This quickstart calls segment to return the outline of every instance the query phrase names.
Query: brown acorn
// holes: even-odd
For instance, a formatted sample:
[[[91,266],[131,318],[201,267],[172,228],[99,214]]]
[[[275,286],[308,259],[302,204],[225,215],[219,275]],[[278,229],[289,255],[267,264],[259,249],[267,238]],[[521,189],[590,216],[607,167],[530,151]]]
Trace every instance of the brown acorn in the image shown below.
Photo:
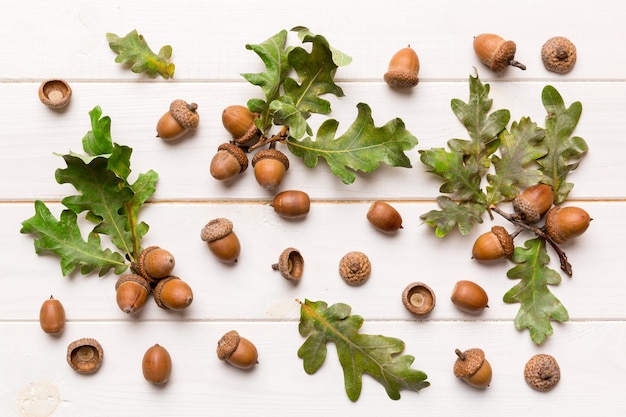
[[[178,277],[170,276],[159,281],[153,291],[155,300],[158,306],[163,309],[176,311],[185,309],[193,302],[193,293],[191,287],[185,282]]]
[[[243,337],[241,337],[237,331],[231,330],[222,336],[222,337],[218,342],[216,351],[218,358],[240,369],[247,369],[251,368],[258,363],[258,351],[251,341]]]
[[[149,382],[159,385],[165,384],[170,378],[172,367],[172,361],[169,352],[163,347],[158,344],[155,344],[146,351],[142,360],[142,372],[145,379]]]
[[[552,206],[554,198],[552,187],[546,184],[539,183],[526,189],[515,197],[512,202],[512,205],[514,210],[524,222],[530,224],[538,222],[541,218],[548,210]]]
[[[41,305],[39,318],[40,326],[45,333],[55,335],[61,334],[64,329],[66,318],[65,311],[62,303],[51,295],[49,299],[45,300]]]
[[[188,131],[196,129],[199,124],[199,115],[197,112],[198,105],[195,103],[188,103],[180,98],[171,102],[169,110],[159,120],[157,124],[157,136],[166,141],[174,141],[185,135]]]
[[[142,250],[135,268],[139,274],[143,276],[148,282],[154,284],[160,280],[170,275],[175,265],[175,258],[170,252],[157,246],[151,246]]]
[[[395,53],[391,59],[387,71],[384,76],[384,81],[390,86],[394,88],[407,88],[414,87],[419,83],[418,74],[420,66],[419,59],[415,51],[411,47],[406,47]]]
[[[121,310],[128,314],[135,314],[143,308],[152,290],[152,289],[149,283],[145,278],[138,274],[127,274],[120,276],[115,285],[116,295],[116,302]]]
[[[232,143],[224,143],[220,145],[219,144],[217,153],[212,158],[210,166],[210,173],[214,179],[222,181],[228,180],[245,171],[248,166],[248,158],[244,151],[238,146]]]
[[[584,233],[588,228],[592,219],[586,211],[578,207],[571,206],[565,207],[555,206],[550,209],[546,215],[546,220],[545,227],[546,231],[552,240],[557,243],[563,243],[570,239],[577,237]]]
[[[209,221],[203,228],[200,235],[201,239],[206,242],[211,252],[221,261],[227,263],[235,263],[240,255],[241,247],[240,242],[233,229],[233,223],[229,219],[223,218],[216,218]]]
[[[378,230],[385,233],[393,233],[402,228],[402,222],[403,220],[399,212],[387,202],[378,200],[371,204],[366,215],[367,220]]]
[[[287,170],[289,169],[289,158],[282,152],[275,149],[264,149],[257,152],[252,159],[251,163],[254,169],[254,174],[257,182],[265,189],[272,192],[279,186],[283,179]]]
[[[305,217],[308,213],[310,209],[310,199],[307,193],[297,190],[286,190],[275,195],[271,205],[276,213],[281,217],[293,219]]]
[[[502,258],[510,258],[514,251],[514,244],[513,239],[504,227],[500,226],[493,226],[490,231],[479,236],[475,242],[472,249],[472,258],[481,261],[485,261],[494,260]]]
[[[224,109],[222,113],[222,122],[224,127],[231,135],[234,141],[239,144],[246,144],[253,141],[258,138],[259,130],[254,121],[260,116],[256,113],[253,113],[246,107],[239,105],[233,105]]]
[[[458,349],[455,350],[457,358],[454,364],[454,373],[456,377],[461,379],[468,384],[473,387],[481,389],[488,387],[492,379],[492,369],[490,364],[485,358],[484,350],[477,348],[472,348],[463,352]]]
[[[523,70],[527,67],[514,59],[516,51],[516,44],[512,41],[507,41],[499,35],[488,33],[475,36],[473,43],[473,47],[476,54],[482,63],[489,67],[492,71],[497,72],[504,70],[508,66],[514,66]]]
[[[485,290],[477,284],[471,281],[465,280],[461,280],[456,283],[451,294],[451,300],[454,305],[461,310],[468,313],[479,313],[488,307],[488,296]]]

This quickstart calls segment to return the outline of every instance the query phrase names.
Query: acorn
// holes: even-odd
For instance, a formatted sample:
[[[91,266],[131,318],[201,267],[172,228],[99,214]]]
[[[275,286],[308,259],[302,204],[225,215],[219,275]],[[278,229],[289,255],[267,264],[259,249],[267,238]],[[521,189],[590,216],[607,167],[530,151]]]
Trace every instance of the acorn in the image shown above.
[[[121,276],[120,276],[115,285],[116,295],[116,302],[121,310],[128,314],[135,314],[143,308],[148,298],[152,291],[152,289],[148,281],[140,275],[136,274],[126,274]]]
[[[456,377],[461,379],[468,384],[473,387],[481,389],[488,387],[492,379],[492,369],[490,364],[485,358],[484,350],[477,348],[472,348],[463,352],[458,349],[454,349],[457,356],[453,370]]]
[[[363,285],[369,279],[371,272],[371,263],[367,255],[362,252],[356,251],[347,252],[340,260],[339,265],[339,274],[348,285],[355,286]]]
[[[197,112],[198,105],[195,103],[188,103],[180,98],[171,102],[169,110],[159,120],[157,124],[157,136],[166,141],[173,141],[178,139],[185,135],[188,131],[197,129],[199,122],[199,115]]]
[[[538,391],[545,392],[552,390],[560,380],[561,375],[559,366],[555,358],[548,354],[536,354],[529,359],[524,368],[524,374],[525,380],[529,386]]]
[[[303,274],[304,264],[304,259],[300,252],[296,248],[289,247],[281,252],[277,263],[272,264],[272,269],[280,272],[282,277],[290,281],[299,282]]]
[[[554,198],[552,187],[546,184],[539,183],[526,189],[515,197],[512,202],[513,209],[517,213],[521,220],[528,224],[532,224],[538,222],[541,218],[548,210],[552,206]]]
[[[141,251],[135,268],[139,274],[145,278],[150,283],[155,284],[160,280],[170,275],[175,265],[175,258],[170,252],[157,246],[150,246]]]
[[[512,237],[504,227],[500,226],[493,226],[490,231],[483,234],[478,237],[475,242],[472,249],[472,258],[481,261],[488,261],[503,258],[507,259],[511,257],[514,251],[514,243]]]
[[[588,228],[592,219],[586,211],[578,207],[571,206],[565,207],[555,206],[550,209],[546,215],[545,229],[548,235],[555,243],[563,243],[570,239],[577,237],[584,233]]]
[[[394,88],[409,88],[414,87],[419,83],[418,74],[420,66],[419,59],[415,51],[411,47],[407,47],[400,50],[394,54],[389,63],[388,70],[384,75],[384,81],[390,86]]]
[[[165,384],[170,378],[172,367],[172,361],[169,352],[163,347],[158,344],[155,344],[146,351],[142,360],[142,372],[144,377],[148,382],[159,385]]]
[[[239,240],[233,229],[233,223],[229,219],[223,218],[216,218],[211,220],[205,225],[201,231],[200,239],[206,242],[211,252],[221,261],[227,263],[235,263],[240,255],[241,247]]]
[[[210,164],[210,173],[214,179],[222,181],[228,180],[245,171],[248,166],[248,158],[244,151],[238,146],[232,143],[224,143],[220,145],[219,144],[217,152],[213,157]]]
[[[514,66],[523,70],[527,67],[514,59],[516,51],[516,44],[512,41],[507,41],[499,35],[488,33],[475,36],[473,43],[473,47],[476,54],[482,63],[489,67],[492,71],[497,72],[504,70],[508,66]]]
[[[541,49],[541,57],[545,68],[549,71],[561,74],[565,74],[572,70],[576,62],[577,56],[575,45],[567,38],[561,36],[557,36],[549,39],[544,43]]]
[[[271,204],[275,212],[280,216],[286,218],[293,219],[305,217],[308,213],[310,209],[310,199],[307,193],[297,190],[286,190],[275,195]]]
[[[185,282],[178,277],[174,276],[169,276],[159,281],[155,287],[153,292],[155,301],[160,308],[168,310],[173,310],[178,311],[186,308],[193,302],[193,293],[191,287]]]
[[[259,130],[254,121],[259,117],[258,113],[251,112],[248,108],[240,105],[231,105],[223,110],[222,115],[222,122],[224,127],[230,134],[235,142],[239,144],[246,144],[253,141],[258,138]]]
[[[96,372],[101,367],[103,359],[103,350],[101,345],[96,339],[90,338],[83,338],[74,341],[68,345],[66,358],[68,363],[76,372],[84,374],[91,374]]]
[[[53,335],[58,335],[63,332],[66,320],[65,310],[62,303],[51,295],[50,298],[44,301],[41,306],[39,316],[40,326],[45,333]]]
[[[451,294],[451,300],[454,305],[461,310],[468,313],[478,313],[488,307],[488,296],[485,290],[477,284],[471,281],[465,280],[461,280],[456,283]]]
[[[399,212],[387,202],[378,200],[372,203],[366,215],[367,220],[378,230],[385,233],[392,233],[403,228],[402,223],[403,220]]]
[[[265,189],[272,192],[279,186],[283,179],[287,170],[289,169],[289,158],[282,152],[275,149],[264,149],[257,152],[252,159],[251,163],[254,169],[255,180]]]
[[[218,342],[216,351],[218,358],[240,369],[247,369],[251,368],[258,363],[258,351],[251,341],[243,337],[241,337],[237,331],[231,330],[222,336],[222,337]]]

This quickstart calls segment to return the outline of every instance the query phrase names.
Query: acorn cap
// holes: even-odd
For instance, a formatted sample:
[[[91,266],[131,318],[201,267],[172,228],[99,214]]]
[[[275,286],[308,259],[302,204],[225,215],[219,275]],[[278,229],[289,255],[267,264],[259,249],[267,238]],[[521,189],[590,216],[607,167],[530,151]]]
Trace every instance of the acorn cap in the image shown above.
[[[196,129],[199,124],[199,115],[197,112],[198,105],[195,103],[188,104],[185,100],[178,99],[171,102],[170,107],[170,112],[172,116],[176,121],[181,126],[186,129]]]
[[[575,45],[568,39],[562,36],[559,36],[548,39],[541,48],[541,55],[544,66],[548,71],[563,74],[572,70],[576,62],[577,57]]]
[[[527,384],[537,391],[546,392],[555,387],[560,380],[560,368],[557,362],[553,356],[546,354],[537,354],[530,358],[530,359],[525,366],[524,375]]]
[[[218,342],[216,351],[217,355],[220,360],[226,360],[234,353],[238,346],[240,341],[240,336],[237,331],[231,330],[222,336],[222,337]]]
[[[251,163],[253,167],[262,159],[274,159],[280,161],[285,167],[286,171],[289,167],[289,160],[287,156],[282,152],[278,150],[274,149],[264,149],[257,152],[253,157]]]
[[[238,146],[232,143],[228,142],[222,144],[218,146],[218,152],[223,150],[228,152],[236,158],[239,163],[240,167],[240,173],[246,170],[248,166],[248,158],[244,151]]]
[[[82,338],[70,343],[67,350],[67,363],[77,372],[85,374],[90,374],[96,372],[101,366],[103,358],[103,350],[100,344],[97,340],[90,338]]]
[[[123,283],[130,282],[134,282],[144,287],[148,293],[148,294],[152,292],[152,288],[147,280],[142,276],[138,274],[127,274],[120,276],[116,282],[115,287],[116,291]]]
[[[454,375],[459,378],[463,378],[470,377],[476,373],[482,366],[485,360],[485,355],[483,350],[478,348],[473,348],[462,352],[458,349],[454,350],[458,357],[454,364]]]
[[[492,226],[491,231],[498,239],[502,247],[503,253],[504,258],[509,258],[513,255],[514,249],[514,242],[512,237],[504,227],[500,226]]]
[[[516,51],[516,46],[515,42],[509,40],[502,43],[498,49],[495,53],[492,58],[491,69],[496,72],[501,71],[509,65],[514,59]]]
[[[212,242],[220,239],[228,235],[232,232],[233,228],[233,223],[229,219],[223,218],[216,218],[208,222],[203,228],[201,232],[201,240],[208,242]]]
[[[346,283],[353,286],[358,286],[364,284],[369,278],[371,271],[371,264],[369,258],[364,253],[356,251],[352,251],[343,256],[339,264],[339,273]]]
[[[292,281],[299,281],[302,277],[304,265],[304,259],[299,251],[294,248],[290,247],[284,250],[283,250],[279,257],[278,263],[272,265],[272,268],[279,271],[284,279]]]
[[[414,282],[406,286],[402,294],[402,303],[409,312],[418,316],[422,316],[431,312],[435,305],[436,299],[435,295],[432,289],[424,283],[418,282]]]
[[[53,109],[60,109],[66,107],[72,95],[72,91],[68,83],[61,79],[53,79],[42,82],[38,91],[39,98],[42,103]]]

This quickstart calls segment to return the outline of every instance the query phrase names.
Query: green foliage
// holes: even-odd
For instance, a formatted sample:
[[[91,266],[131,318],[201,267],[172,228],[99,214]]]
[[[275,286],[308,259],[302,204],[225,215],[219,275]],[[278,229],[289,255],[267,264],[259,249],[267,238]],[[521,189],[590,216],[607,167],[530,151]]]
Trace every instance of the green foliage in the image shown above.
[[[158,176],[153,170],[140,174],[134,183],[129,183],[131,148],[113,143],[110,133],[110,118],[102,115],[101,107],[95,107],[90,113],[92,128],[84,137],[82,142],[85,154],[70,153],[62,155],[67,167],[56,171],[55,178],[59,184],[70,183],[79,193],[63,198],[62,203],[65,207],[58,222],[42,201],[35,201],[35,215],[22,223],[21,233],[35,235],[35,253],[51,253],[61,258],[62,275],[69,275],[75,268],[80,267],[80,272],[86,274],[98,268],[101,276],[113,268],[118,275],[128,268],[125,259],[134,262],[141,251],[140,242],[149,229],[147,224],[138,221],[139,209],[155,191]],[[95,224],[86,241],[81,236],[77,215],[84,212],[86,219]],[[100,235],[108,235],[119,252],[101,248]]]
[[[362,386],[362,375],[367,374],[383,385],[389,397],[395,400],[400,399],[400,389],[418,391],[430,385],[426,373],[410,368],[415,358],[409,355],[399,355],[404,349],[404,342],[398,339],[379,335],[360,334],[359,330],[364,322],[363,318],[357,315],[351,315],[351,307],[345,304],[338,303],[328,307],[327,303],[320,301],[314,302],[307,300],[301,304],[299,331],[302,336],[307,338],[298,351],[298,355],[303,361],[305,372],[313,375],[324,363],[327,353],[327,342],[335,343],[339,360],[343,369],[345,390],[350,400],[355,401],[359,398]]]
[[[115,59],[115,63],[121,63],[129,65],[132,72],[139,73],[143,72],[152,77],[159,75],[166,79],[173,77],[175,70],[175,65],[170,60],[172,53],[172,47],[168,45],[163,46],[157,55],[151,50],[143,36],[139,34],[135,29],[122,38],[112,33],[107,33],[106,35],[110,48],[119,55]]]
[[[288,31],[283,30],[260,44],[250,44],[245,47],[253,51],[261,58],[266,68],[265,72],[241,74],[247,81],[261,88],[264,98],[254,98],[247,101],[248,108],[260,116],[255,122],[263,137],[257,147],[275,140],[285,140],[285,135],[276,135],[274,140],[270,135],[274,126],[282,126],[287,132],[288,149],[295,155],[304,158],[308,167],[316,166],[319,157],[323,157],[328,163],[332,173],[338,176],[346,184],[352,183],[356,178],[353,171],[372,172],[382,163],[399,167],[410,167],[410,161],[404,153],[417,145],[417,139],[407,131],[401,119],[395,119],[380,128],[374,127],[370,107],[365,104],[359,104],[357,117],[348,132],[335,140],[338,123],[335,119],[327,119],[318,129],[317,137],[313,139],[313,131],[308,121],[312,114],[327,115],[331,113],[331,102],[322,97],[327,95],[344,96],[343,90],[334,82],[337,68],[351,62],[350,57],[331,46],[323,36],[313,34],[306,28],[300,26],[293,28],[304,45],[311,48],[287,46]],[[359,126],[365,129],[358,133]]]

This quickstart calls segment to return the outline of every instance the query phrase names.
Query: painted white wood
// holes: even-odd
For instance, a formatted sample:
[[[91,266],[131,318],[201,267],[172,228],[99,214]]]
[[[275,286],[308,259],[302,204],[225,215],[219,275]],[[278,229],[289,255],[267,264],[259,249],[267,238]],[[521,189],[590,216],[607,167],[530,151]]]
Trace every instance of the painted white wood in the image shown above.
[[[327,415],[381,415],[404,414],[512,416],[541,415],[618,415],[624,409],[623,384],[626,315],[622,300],[626,285],[621,275],[625,225],[624,142],[621,137],[622,98],[625,94],[624,2],[521,2],[444,0],[435,2],[392,0],[370,7],[325,0],[295,5],[276,2],[109,1],[1,2],[2,64],[0,71],[0,248],[5,264],[0,274],[0,408],[2,416],[42,416],[18,400],[25,390],[46,387],[56,408],[51,416],[203,416],[215,414]],[[545,113],[539,96],[548,83],[559,89],[567,104],[581,100],[584,113],[575,133],[587,141],[591,150],[570,180],[576,184],[567,203],[585,208],[595,218],[585,235],[563,246],[573,266],[575,275],[550,288],[569,310],[571,321],[554,325],[554,335],[539,347],[512,323],[519,307],[502,303],[502,295],[516,283],[506,278],[510,263],[482,264],[470,259],[473,240],[494,224],[506,225],[502,218],[487,219],[465,237],[455,233],[441,240],[418,217],[434,207],[440,183],[423,169],[417,150],[445,146],[447,139],[468,136],[449,108],[451,98],[468,99],[468,77],[476,71],[491,87],[494,108],[510,108],[513,121],[527,115],[542,126]],[[219,119],[223,109],[261,94],[239,74],[264,70],[256,55],[244,47],[297,25],[305,25],[354,58],[336,74],[346,97],[332,99],[333,116],[344,130],[354,120],[357,102],[369,103],[377,126],[399,116],[420,142],[409,154],[412,169],[382,167],[372,174],[358,174],[355,183],[347,186],[330,174],[323,160],[312,170],[294,157],[282,189],[303,189],[313,200],[310,214],[301,222],[280,219],[269,205],[272,197],[257,185],[250,170],[230,183],[220,183],[208,175],[210,160],[218,145],[228,139]],[[42,198],[57,216],[63,208],[59,201],[74,189],[55,183],[54,171],[64,163],[55,153],[80,150],[80,140],[90,128],[88,112],[98,104],[112,120],[112,139],[133,148],[133,174],[154,168],[159,174],[158,190],[140,216],[152,227],[143,244],[164,246],[176,255],[176,274],[193,286],[194,302],[185,312],[164,311],[151,302],[136,316],[125,315],[115,304],[114,274],[62,277],[56,257],[35,255],[32,236],[20,234],[21,222],[33,215],[33,200]],[[365,375],[361,399],[352,404],[344,394],[341,370],[332,344],[325,364],[315,376],[306,375],[296,351],[305,339],[298,334],[299,298],[347,303],[366,320],[362,332],[402,338],[406,344],[405,353],[415,356],[414,368],[426,371],[432,386],[418,393],[403,391],[401,401],[390,401],[381,386]],[[105,39],[107,31],[123,35],[136,27],[154,50],[171,43],[177,68],[173,81],[136,75],[117,63]],[[518,44],[517,58],[528,66],[526,72],[511,68],[500,75],[492,74],[477,60],[470,45],[475,34],[494,31]],[[197,131],[174,145],[155,138],[155,124],[175,97],[197,102],[202,121]],[[201,227],[215,216],[232,219],[243,247],[238,264],[229,267],[216,260],[199,237]],[[476,391],[453,377],[454,348],[483,347],[494,368],[493,384],[486,391]],[[381,80],[391,55],[409,43],[420,54],[420,84],[409,93],[394,92]],[[259,347],[260,363],[252,372],[242,372],[218,361],[214,351],[218,338],[235,328]],[[561,365],[563,379],[555,391],[543,395],[528,388],[523,379],[523,365],[534,353],[552,353]],[[105,363],[97,375],[80,376],[64,361],[67,344],[80,337],[96,337],[105,349]],[[545,40],[559,34],[574,40],[580,55],[574,71],[564,76],[546,72],[538,52]],[[141,356],[155,342],[166,346],[174,359],[173,379],[163,388],[152,387],[141,375]],[[475,317],[459,311],[449,301],[450,290],[459,279],[472,279],[488,290],[490,308]],[[428,318],[416,319],[400,303],[401,290],[412,281],[423,281],[435,290],[438,305]],[[339,257],[351,250],[361,250],[372,259],[373,275],[363,287],[348,287],[337,275]],[[391,237],[377,232],[366,222],[365,211],[375,199],[389,200],[402,214],[405,228]],[[74,93],[69,108],[58,113],[47,108],[36,97],[41,80],[58,77],[69,80]],[[66,305],[67,330],[57,338],[44,334],[37,323],[40,304],[52,294]],[[302,250],[306,272],[298,286],[285,281],[270,267],[288,245]],[[310,122],[316,128],[325,118],[314,117]],[[559,270],[552,251],[550,267]]]

